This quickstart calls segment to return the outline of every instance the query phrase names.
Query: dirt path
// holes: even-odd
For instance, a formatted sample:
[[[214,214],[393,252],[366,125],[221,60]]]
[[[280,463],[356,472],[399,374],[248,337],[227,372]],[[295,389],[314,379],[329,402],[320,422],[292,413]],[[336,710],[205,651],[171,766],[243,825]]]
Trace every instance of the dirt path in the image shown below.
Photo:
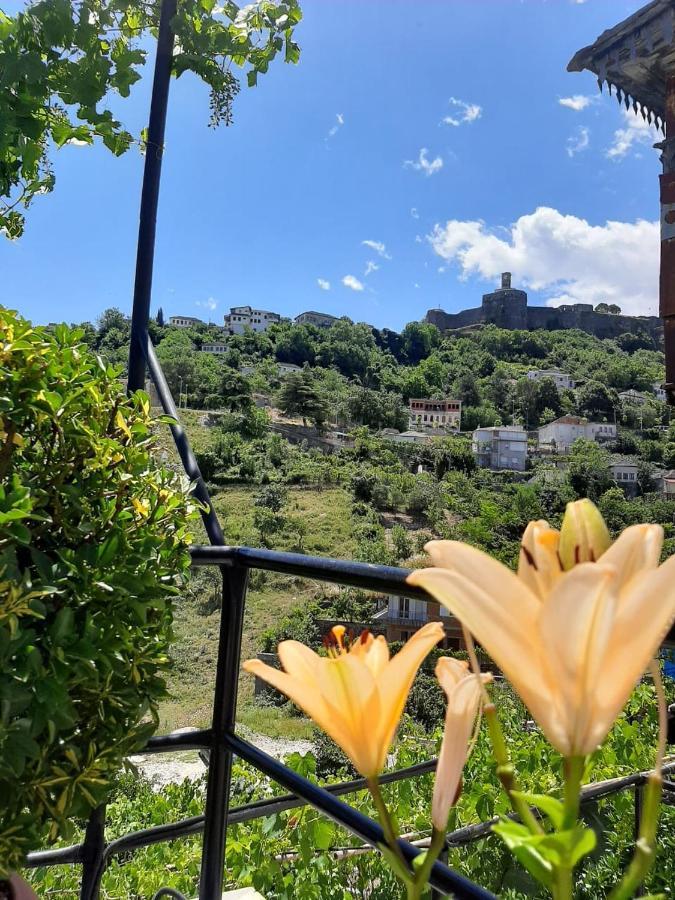
[[[195,750],[174,753],[131,756],[130,760],[144,777],[151,781],[154,789],[158,791],[167,784],[174,783],[179,784],[185,779],[196,780],[206,773],[206,767]],[[243,729],[239,729],[240,735],[266,753],[280,759],[294,752],[303,754],[313,749],[312,741],[303,740],[289,740],[278,738],[272,738]],[[173,733],[186,733],[193,729],[183,728]]]

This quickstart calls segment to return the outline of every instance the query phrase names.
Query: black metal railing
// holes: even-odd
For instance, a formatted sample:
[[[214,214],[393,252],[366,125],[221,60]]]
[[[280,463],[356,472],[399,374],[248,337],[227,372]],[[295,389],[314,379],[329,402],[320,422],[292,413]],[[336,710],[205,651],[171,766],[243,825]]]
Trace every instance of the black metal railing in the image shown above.
[[[184,750],[208,751],[205,814],[127,834],[109,842],[105,840],[105,806],[92,812],[81,844],[29,854],[27,866],[82,865],[80,900],[97,900],[103,875],[112,857],[154,844],[198,834],[203,834],[198,900],[216,900],[221,897],[224,876],[226,831],[230,825],[309,804],[375,849],[384,840],[380,825],[337,798],[364,788],[363,779],[325,787],[314,784],[237,735],[235,725],[241,643],[249,569],[261,569],[416,599],[429,600],[425,592],[406,583],[407,570],[370,564],[245,547],[225,547],[224,535],[196,460],[178,418],[176,407],[148,334],[157,210],[174,37],[172,22],[176,12],[176,0],[161,0],[159,25],[141,203],[129,360],[128,392],[144,388],[147,368],[157,389],[163,410],[176,420],[171,429],[181,462],[203,507],[202,518],[210,545],[190,549],[194,566],[218,566],[222,579],[222,600],[213,707],[210,728],[153,737],[142,752],[155,753]],[[289,791],[287,795],[230,808],[231,763],[235,755]],[[439,861],[434,864],[429,878],[437,897],[446,893],[458,898],[493,898],[492,894]],[[426,774],[435,768],[435,759],[382,776],[385,783]],[[449,846],[485,837],[492,823],[483,823],[447,836]],[[644,773],[618,780],[616,790],[636,785],[636,805]],[[405,859],[410,862],[424,850],[402,839],[399,843]],[[181,896],[167,887],[156,896]]]

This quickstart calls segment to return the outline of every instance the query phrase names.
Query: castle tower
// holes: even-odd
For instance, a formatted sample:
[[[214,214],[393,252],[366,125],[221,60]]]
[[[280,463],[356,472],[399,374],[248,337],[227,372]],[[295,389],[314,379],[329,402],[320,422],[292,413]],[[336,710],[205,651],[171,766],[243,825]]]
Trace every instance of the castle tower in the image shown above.
[[[482,320],[486,323],[494,324],[501,328],[512,329],[524,329],[528,328],[527,319],[527,292],[511,288],[511,272],[503,272],[501,276],[501,287],[493,292],[483,295],[482,302]]]

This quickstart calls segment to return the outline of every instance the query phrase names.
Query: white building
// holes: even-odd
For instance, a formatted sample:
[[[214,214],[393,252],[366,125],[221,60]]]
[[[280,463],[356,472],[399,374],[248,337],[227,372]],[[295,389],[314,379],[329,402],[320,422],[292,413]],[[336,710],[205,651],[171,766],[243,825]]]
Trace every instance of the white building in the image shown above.
[[[204,352],[216,354],[221,354],[227,351],[228,347],[226,343],[218,342],[211,342],[209,343],[203,343],[201,348],[201,352]]]
[[[622,487],[636,485],[638,477],[638,463],[634,458],[617,457],[612,460],[610,465],[610,469],[615,482]]]
[[[239,306],[230,308],[230,313],[224,316],[224,327],[228,329],[232,334],[243,334],[247,328],[256,332],[264,332],[273,324],[278,324],[281,320],[281,316],[277,313],[259,309],[252,308],[251,306]]]
[[[277,362],[276,365],[277,371],[280,376],[284,376],[296,372],[301,372],[302,368],[297,365],[284,362]],[[252,365],[245,365],[240,367],[240,373],[247,375],[253,373],[256,367]]]
[[[411,429],[422,430],[429,428],[439,428],[459,431],[461,418],[461,401],[449,399],[437,400],[419,398],[409,400],[409,424]]]
[[[566,389],[574,389],[575,383],[570,374],[562,372],[559,370],[549,370],[535,369],[527,372],[527,379],[535,381],[540,381],[547,378],[553,380],[558,391]]]
[[[381,433],[381,437],[386,440],[403,443],[428,443],[434,440],[435,437],[445,437],[447,433],[434,434],[421,431],[411,431],[399,432],[387,429]]]
[[[631,404],[639,406],[643,406],[648,402],[648,398],[644,394],[633,389],[630,389],[625,391],[619,392],[618,396],[622,404]]]
[[[295,324],[307,324],[319,327],[330,327],[338,320],[337,317],[325,313],[314,311],[306,311],[296,316],[295,321],[294,319]]]
[[[563,416],[538,429],[538,442],[540,448],[556,452],[567,453],[575,441],[580,438],[599,441],[616,439],[616,425],[612,423],[596,423],[577,416]]]
[[[176,327],[187,328],[196,325],[201,325],[206,324],[200,319],[195,317],[185,316],[171,316],[169,319],[169,325]]]
[[[667,402],[667,394],[663,386],[660,382],[652,383],[653,392],[657,400],[663,402]]]
[[[526,469],[528,450],[527,433],[522,426],[493,426],[495,427],[478,428],[473,432],[472,447],[478,466],[497,470],[504,469],[522,471]]]

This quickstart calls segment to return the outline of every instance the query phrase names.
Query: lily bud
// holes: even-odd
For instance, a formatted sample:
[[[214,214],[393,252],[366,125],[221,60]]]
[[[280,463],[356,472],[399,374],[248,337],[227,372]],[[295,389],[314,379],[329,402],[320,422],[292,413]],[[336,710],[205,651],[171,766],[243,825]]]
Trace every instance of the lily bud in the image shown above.
[[[566,571],[583,562],[596,562],[610,546],[611,540],[608,529],[598,508],[588,498],[568,503],[562,523],[558,550],[562,567]]]

